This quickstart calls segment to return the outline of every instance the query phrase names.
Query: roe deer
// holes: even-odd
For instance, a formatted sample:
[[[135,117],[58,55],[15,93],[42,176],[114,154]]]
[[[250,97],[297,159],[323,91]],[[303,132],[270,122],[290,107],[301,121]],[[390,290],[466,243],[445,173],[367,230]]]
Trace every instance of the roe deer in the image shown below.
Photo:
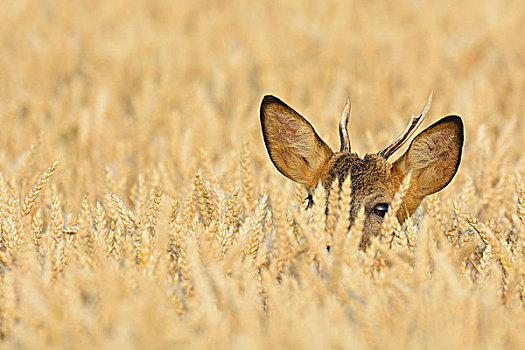
[[[431,105],[432,93],[428,101],[419,115],[413,116],[405,130],[392,142],[376,154],[367,154],[362,158],[351,152],[349,135],[347,129],[350,113],[350,103],[348,99],[339,124],[339,131],[341,144],[339,152],[334,153],[331,149],[318,135],[310,123],[298,113],[278,98],[268,95],[263,98],[260,110],[260,119],[265,144],[271,160],[277,169],[286,177],[305,186],[310,192],[320,181],[328,192],[333,181],[338,177],[340,185],[350,173],[351,178],[352,196],[350,207],[350,226],[355,219],[360,208],[364,207],[366,217],[360,246],[362,250],[368,246],[370,236],[380,232],[383,219],[396,192],[405,176],[411,172],[411,182],[410,187],[397,214],[397,218],[401,223],[416,210],[424,197],[439,191],[449,184],[457,171],[460,163],[464,138],[462,121],[459,116],[451,115],[443,118],[426,129],[414,138],[406,152],[392,164],[387,159],[407,141],[424,119]]]

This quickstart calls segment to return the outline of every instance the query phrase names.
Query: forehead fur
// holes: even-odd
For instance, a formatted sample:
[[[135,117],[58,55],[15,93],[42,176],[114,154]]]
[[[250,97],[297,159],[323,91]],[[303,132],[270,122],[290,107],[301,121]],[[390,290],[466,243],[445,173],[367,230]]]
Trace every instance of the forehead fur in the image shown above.
[[[391,165],[380,156],[373,154],[368,154],[363,158],[359,158],[358,154],[345,152],[334,154],[329,172],[328,185],[337,179],[342,183],[350,173],[351,174],[353,191],[368,192],[374,187],[380,185],[385,186],[389,180]]]

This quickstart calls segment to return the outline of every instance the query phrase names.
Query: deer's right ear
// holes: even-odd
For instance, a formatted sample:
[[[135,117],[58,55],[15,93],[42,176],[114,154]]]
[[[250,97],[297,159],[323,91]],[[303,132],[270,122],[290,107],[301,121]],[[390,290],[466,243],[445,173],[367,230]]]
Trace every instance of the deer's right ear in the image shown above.
[[[393,164],[393,171],[402,177],[409,173],[412,173],[412,186],[415,195],[421,198],[441,190],[450,182],[456,173],[460,163],[464,138],[464,129],[462,121],[459,116],[449,116],[440,120],[423,131],[414,139],[406,153]]]
[[[329,161],[334,153],[318,135],[310,123],[295,111],[279,99],[273,96],[267,95],[262,100],[260,111],[260,120],[265,144],[272,162],[281,173],[292,180],[310,188],[326,175]]]

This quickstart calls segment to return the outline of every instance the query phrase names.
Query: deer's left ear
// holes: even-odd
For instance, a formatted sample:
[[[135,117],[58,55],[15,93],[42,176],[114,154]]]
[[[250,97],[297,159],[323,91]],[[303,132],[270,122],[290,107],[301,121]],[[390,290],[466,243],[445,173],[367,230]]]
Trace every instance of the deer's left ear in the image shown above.
[[[309,188],[315,185],[328,171],[328,163],[334,153],[317,134],[310,123],[285,103],[274,96],[265,96],[261,104],[260,117],[264,140],[271,160],[279,171],[288,178]]]
[[[405,154],[398,159],[393,165],[393,172],[399,176],[403,177],[410,172],[412,175],[412,188],[416,196],[423,197],[439,191],[449,184],[456,173],[460,163],[464,138],[463,124],[460,116],[447,116],[429,127],[423,131],[413,140]]]

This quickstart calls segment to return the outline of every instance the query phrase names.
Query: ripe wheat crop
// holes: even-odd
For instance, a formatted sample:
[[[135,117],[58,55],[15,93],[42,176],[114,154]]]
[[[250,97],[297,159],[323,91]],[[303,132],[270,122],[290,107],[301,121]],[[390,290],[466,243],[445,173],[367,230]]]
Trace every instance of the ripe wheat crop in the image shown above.
[[[289,1],[283,3],[230,1],[3,1],[0,17],[0,348],[223,348],[248,349],[299,348],[525,348],[525,40],[525,8],[520,1],[417,2]],[[336,127],[347,94],[352,98],[351,142],[359,154],[377,151],[396,135],[433,89],[435,99],[425,125],[447,114],[461,114],[465,125],[465,146],[460,170],[446,190],[426,198],[416,213],[403,224],[388,213],[381,232],[366,251],[359,250],[363,211],[347,232],[351,180],[343,182],[340,196],[329,197],[330,215],[319,205],[305,210],[306,193],[279,174],[269,160],[262,138],[258,112],[262,96],[273,93],[298,107],[330,145],[338,145]],[[321,185],[313,194],[315,204],[327,197]]]

